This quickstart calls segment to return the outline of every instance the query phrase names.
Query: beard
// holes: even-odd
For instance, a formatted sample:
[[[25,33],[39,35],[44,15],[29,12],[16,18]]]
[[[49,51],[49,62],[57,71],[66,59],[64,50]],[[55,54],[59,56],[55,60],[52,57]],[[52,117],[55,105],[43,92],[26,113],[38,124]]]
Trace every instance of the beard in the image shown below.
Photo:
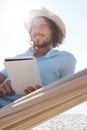
[[[42,42],[41,43],[38,39],[34,41],[33,42],[34,47],[41,48],[43,48],[49,46],[51,43],[51,41],[45,41],[45,40]]]

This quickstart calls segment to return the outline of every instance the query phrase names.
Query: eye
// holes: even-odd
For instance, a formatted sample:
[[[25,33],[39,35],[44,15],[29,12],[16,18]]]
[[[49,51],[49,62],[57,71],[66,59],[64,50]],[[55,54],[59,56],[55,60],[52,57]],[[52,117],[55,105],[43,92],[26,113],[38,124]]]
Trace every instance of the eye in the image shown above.
[[[47,24],[43,24],[42,23],[41,28],[46,29],[49,27]]]
[[[31,27],[32,30],[37,29],[48,29],[50,27],[46,24],[41,24],[39,25],[32,25],[32,29]]]

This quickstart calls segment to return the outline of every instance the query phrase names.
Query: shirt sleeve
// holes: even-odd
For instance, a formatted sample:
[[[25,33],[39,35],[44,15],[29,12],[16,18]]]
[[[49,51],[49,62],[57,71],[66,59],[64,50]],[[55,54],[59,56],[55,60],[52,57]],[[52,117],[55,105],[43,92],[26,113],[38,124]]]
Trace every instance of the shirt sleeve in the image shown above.
[[[3,74],[7,77],[8,77],[8,73],[7,73],[6,69],[4,69],[0,72]]]
[[[62,78],[70,75],[74,73],[75,72],[76,64],[76,60],[74,56],[70,54],[68,56],[63,59],[63,63],[60,71],[61,71],[60,79],[61,78]]]

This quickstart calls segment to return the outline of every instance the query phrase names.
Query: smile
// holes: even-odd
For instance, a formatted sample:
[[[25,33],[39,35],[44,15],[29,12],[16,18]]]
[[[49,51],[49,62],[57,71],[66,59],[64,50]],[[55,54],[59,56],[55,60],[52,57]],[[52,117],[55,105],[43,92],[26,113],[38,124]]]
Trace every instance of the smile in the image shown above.
[[[45,35],[43,34],[36,34],[31,37],[38,39],[39,39],[43,37]]]

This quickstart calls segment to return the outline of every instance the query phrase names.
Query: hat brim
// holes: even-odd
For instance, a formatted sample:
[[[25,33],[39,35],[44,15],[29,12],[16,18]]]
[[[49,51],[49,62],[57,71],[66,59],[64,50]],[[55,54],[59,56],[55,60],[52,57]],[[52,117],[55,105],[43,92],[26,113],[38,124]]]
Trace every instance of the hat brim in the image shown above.
[[[47,17],[48,18],[55,22],[58,27],[59,27],[62,32],[65,38],[66,32],[66,30],[64,22],[60,19],[61,18],[51,12],[45,8],[40,9],[42,10],[31,10],[30,13],[30,18],[26,19],[28,20],[24,22],[24,25],[27,31],[29,32],[31,25],[32,20],[36,17],[41,16]]]

